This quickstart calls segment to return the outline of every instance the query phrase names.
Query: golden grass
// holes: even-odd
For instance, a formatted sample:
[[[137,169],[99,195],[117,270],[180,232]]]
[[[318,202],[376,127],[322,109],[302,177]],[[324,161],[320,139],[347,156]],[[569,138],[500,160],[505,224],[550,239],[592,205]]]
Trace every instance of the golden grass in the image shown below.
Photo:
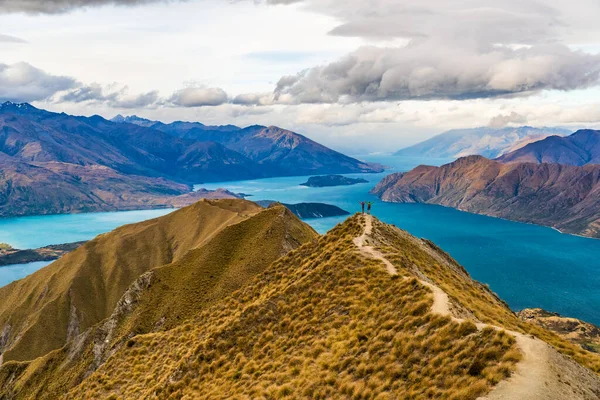
[[[484,285],[471,279],[465,269],[449,256],[432,243],[428,241],[416,241],[408,233],[376,221],[375,225],[377,233],[380,239],[379,248],[397,268],[410,274],[419,271],[448,294],[452,303],[469,316],[485,323],[506,328],[510,330],[531,334],[554,346],[557,350],[597,373],[600,373],[600,355],[586,350],[579,346],[561,338],[555,334],[535,325],[522,321],[510,310],[508,306]]]
[[[153,268],[179,260],[191,249],[197,248],[227,226],[241,221],[261,211],[261,207],[253,203],[240,200],[222,200],[218,201],[202,201],[161,218],[125,226],[100,236],[45,268],[28,277],[0,289],[0,333],[7,324],[11,326],[7,348],[1,349],[4,353],[4,360],[30,360],[62,347],[69,340],[68,329],[70,321],[75,328],[71,332],[82,332],[110,315],[124,292],[139,276]],[[73,319],[73,308],[77,319]]]
[[[228,226],[216,233],[198,249],[192,250],[175,262],[152,270],[153,277],[140,293],[132,297],[132,306],[111,317],[111,322],[104,321],[96,325],[73,342],[30,363],[20,363],[10,362],[0,369],[0,398],[54,399],[65,393],[96,368],[113,350],[123,346],[133,347],[135,343],[134,335],[178,326],[196,315],[209,305],[228,295],[245,284],[253,277],[290,250],[314,239],[318,236],[314,230],[299,220],[285,208],[281,206],[265,210],[236,224]],[[100,343],[105,347],[100,356],[94,353]]]
[[[414,398],[475,399],[511,373],[520,357],[513,338],[505,333],[490,329],[480,331],[470,322],[459,324],[446,317],[431,314],[432,297],[430,291],[413,278],[405,279],[389,276],[380,262],[362,258],[351,240],[363,230],[356,216],[315,242],[307,244],[276,262],[237,292],[201,312],[194,320],[170,331],[136,336],[108,360],[102,367],[69,393],[69,398],[233,398],[246,399],[303,398],[342,398],[361,399]]]

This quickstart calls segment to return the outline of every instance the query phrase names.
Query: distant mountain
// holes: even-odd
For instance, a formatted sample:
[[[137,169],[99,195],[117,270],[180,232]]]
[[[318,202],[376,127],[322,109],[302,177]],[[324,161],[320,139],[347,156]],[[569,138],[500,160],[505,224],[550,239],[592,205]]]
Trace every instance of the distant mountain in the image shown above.
[[[402,156],[432,157],[439,158],[458,158],[471,155],[481,155],[488,158],[496,158],[504,154],[520,148],[528,144],[545,138],[552,135],[569,135],[572,131],[559,128],[542,128],[524,127],[514,128],[510,127],[500,128],[483,127],[481,128],[452,130],[441,134],[413,146],[398,151],[395,155]]]
[[[210,140],[177,133],[205,126],[197,123],[176,123],[168,125],[135,117],[117,117],[114,123],[99,116],[83,117],[54,113],[38,109],[30,105],[5,102],[0,107],[0,182],[6,184],[0,188],[0,216],[133,209],[160,207],[179,196],[191,191],[191,184],[221,181],[338,172],[377,172],[382,170],[381,166],[362,162],[331,150],[297,134],[279,129],[242,130],[236,127],[204,128],[216,138],[229,134],[228,130],[245,133],[234,143],[224,139]]]
[[[589,165],[582,167],[552,164],[513,163],[505,164],[478,156],[470,156],[440,167],[420,166],[409,172],[392,174],[382,180],[371,192],[385,201],[404,203],[422,203],[437,204],[470,212],[554,227],[564,232],[600,238],[600,165]]]
[[[199,123],[183,122],[179,121],[169,124],[158,122],[150,125],[152,128],[176,137],[180,139],[204,142],[214,142],[239,153],[261,166],[265,176],[284,176],[338,173],[367,172],[383,172],[383,166],[370,163],[361,162],[321,145],[302,135],[273,126],[268,127],[256,125],[241,129],[232,125],[220,126],[206,126]]]
[[[579,166],[590,164],[600,164],[600,131],[590,130],[580,130],[567,137],[552,136],[545,139],[527,145],[522,148],[502,156],[497,160],[505,163],[514,162],[556,163]]]

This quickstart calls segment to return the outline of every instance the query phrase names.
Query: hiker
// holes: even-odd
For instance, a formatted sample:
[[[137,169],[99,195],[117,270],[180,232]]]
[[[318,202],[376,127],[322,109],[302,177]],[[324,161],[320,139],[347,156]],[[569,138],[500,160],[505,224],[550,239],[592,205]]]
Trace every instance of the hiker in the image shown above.
[[[365,212],[365,204],[367,204],[363,201],[359,202],[361,204],[362,210],[362,214],[366,213]]]
[[[368,202],[367,205],[368,213],[370,216],[371,212],[372,206],[374,203],[372,202]]]

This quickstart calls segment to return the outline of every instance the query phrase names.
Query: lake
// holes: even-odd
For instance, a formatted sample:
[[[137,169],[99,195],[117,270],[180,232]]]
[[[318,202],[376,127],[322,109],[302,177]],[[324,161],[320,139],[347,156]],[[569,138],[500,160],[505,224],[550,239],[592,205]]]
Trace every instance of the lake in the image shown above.
[[[600,240],[564,235],[552,229],[471,214],[433,205],[383,203],[367,193],[384,176],[392,172],[409,170],[419,164],[440,165],[451,160],[443,159],[427,160],[401,157],[381,156],[360,157],[393,167],[383,174],[349,174],[345,176],[365,178],[370,183],[330,188],[308,188],[300,185],[309,177],[291,177],[229,182],[198,185],[210,189],[223,187],[233,191],[252,195],[248,200],[273,200],[290,203],[307,202],[322,202],[336,205],[350,212],[359,211],[361,200],[375,201],[373,212],[380,219],[404,229],[417,236],[432,240],[464,265],[474,278],[487,284],[516,310],[528,307],[540,307],[566,315],[583,319],[600,325]],[[108,213],[0,219],[0,241],[25,248],[90,239],[117,226],[163,215],[170,210],[158,210],[126,213]],[[321,234],[346,218],[331,218],[307,220]],[[35,267],[11,273],[2,266],[0,270],[0,286],[34,271]]]

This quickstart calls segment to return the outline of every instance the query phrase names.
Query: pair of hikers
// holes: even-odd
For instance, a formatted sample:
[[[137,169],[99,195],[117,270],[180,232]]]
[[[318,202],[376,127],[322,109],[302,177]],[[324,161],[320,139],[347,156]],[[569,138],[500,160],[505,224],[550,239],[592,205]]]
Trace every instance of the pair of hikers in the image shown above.
[[[358,203],[360,203],[362,208],[362,214],[366,213],[365,212],[365,204],[367,207],[367,213],[370,214],[371,214],[372,205],[375,203],[371,202],[366,202],[362,201]]]

